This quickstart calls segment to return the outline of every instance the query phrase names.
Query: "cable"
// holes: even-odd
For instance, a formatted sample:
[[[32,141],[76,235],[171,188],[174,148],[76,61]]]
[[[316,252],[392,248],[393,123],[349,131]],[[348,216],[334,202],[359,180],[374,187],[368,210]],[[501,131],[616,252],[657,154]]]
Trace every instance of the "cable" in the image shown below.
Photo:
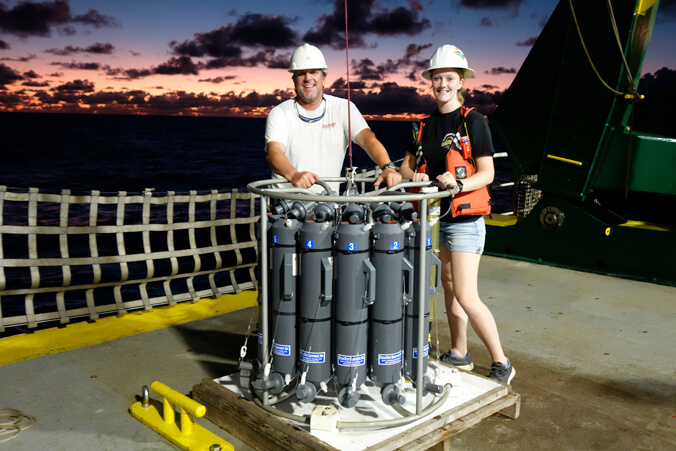
[[[0,439],[0,443],[4,443],[16,438],[24,431],[33,426],[36,422],[35,417],[25,414],[18,410],[10,408],[0,407],[0,436],[9,435],[11,437]]]
[[[352,155],[352,146],[351,123],[351,102],[350,97],[349,60],[348,32],[348,17],[347,0],[344,1],[345,8],[345,34],[346,56],[346,78],[347,90],[348,112],[348,129],[349,151],[350,169],[353,170]]]
[[[575,13],[575,9],[573,5],[573,0],[569,0],[572,18],[575,24],[579,39],[586,56],[591,67],[597,77],[606,88],[615,94],[623,96],[634,101],[638,101],[641,98],[634,86],[633,76],[632,76],[621,45],[619,34],[612,7],[610,0],[607,0],[607,6],[609,13],[611,24],[620,52],[627,76],[630,93],[624,93],[616,90],[609,86],[603,79],[594,65],[591,58],[582,36],[580,27]]]

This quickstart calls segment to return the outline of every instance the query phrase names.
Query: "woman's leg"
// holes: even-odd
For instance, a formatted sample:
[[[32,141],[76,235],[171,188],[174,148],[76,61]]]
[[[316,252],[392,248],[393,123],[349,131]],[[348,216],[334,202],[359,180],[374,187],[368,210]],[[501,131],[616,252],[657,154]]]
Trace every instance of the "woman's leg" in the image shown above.
[[[445,303],[449,327],[451,335],[451,349],[453,353],[460,357],[464,356],[468,353],[467,336],[467,331],[468,319],[467,315],[458,302],[455,296],[453,285],[450,253],[446,247],[440,247],[441,273],[441,280],[444,291]]]
[[[450,276],[450,281],[444,281],[444,290],[447,285],[451,287],[452,293],[449,306],[449,295],[446,295],[448,317],[452,335],[455,329],[462,327],[463,315],[465,321],[464,332],[456,332],[460,340],[464,340],[465,352],[467,344],[466,325],[468,319],[474,330],[487,348],[493,361],[505,364],[507,360],[501,345],[496,323],[493,316],[487,306],[481,301],[478,291],[478,272],[481,255],[467,252],[452,252],[445,248],[441,248],[442,263],[447,259]],[[460,347],[463,343],[459,340],[456,352],[464,352]]]

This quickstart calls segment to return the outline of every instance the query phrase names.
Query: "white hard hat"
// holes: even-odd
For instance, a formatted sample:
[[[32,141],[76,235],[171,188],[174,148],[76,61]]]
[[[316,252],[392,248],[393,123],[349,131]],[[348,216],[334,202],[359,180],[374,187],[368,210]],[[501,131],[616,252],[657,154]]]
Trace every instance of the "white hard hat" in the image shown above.
[[[429,62],[429,66],[422,74],[423,78],[430,80],[432,72],[436,69],[441,68],[454,68],[463,70],[465,79],[474,76],[474,70],[468,67],[468,63],[464,54],[460,49],[453,45],[443,45],[436,50]]]
[[[316,47],[306,43],[296,49],[292,55],[290,66],[288,70],[290,73],[298,70],[317,69],[326,70],[327,66],[322,52]]]

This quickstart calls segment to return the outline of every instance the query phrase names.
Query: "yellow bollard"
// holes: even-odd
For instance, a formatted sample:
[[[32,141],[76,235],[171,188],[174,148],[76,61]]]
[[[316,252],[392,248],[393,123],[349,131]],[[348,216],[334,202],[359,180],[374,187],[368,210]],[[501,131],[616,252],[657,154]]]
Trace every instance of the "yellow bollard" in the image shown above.
[[[202,417],[206,414],[206,407],[156,380],[151,384],[151,388],[154,392],[163,397],[162,406],[163,415],[159,413],[158,406],[153,404],[147,397],[147,387],[144,387],[144,400],[136,403],[130,407],[130,413],[141,422],[172,442],[183,450],[198,451],[206,451],[218,449],[222,451],[234,451],[233,445],[193,422],[193,416]],[[180,408],[179,416],[180,428],[176,424],[176,405]]]

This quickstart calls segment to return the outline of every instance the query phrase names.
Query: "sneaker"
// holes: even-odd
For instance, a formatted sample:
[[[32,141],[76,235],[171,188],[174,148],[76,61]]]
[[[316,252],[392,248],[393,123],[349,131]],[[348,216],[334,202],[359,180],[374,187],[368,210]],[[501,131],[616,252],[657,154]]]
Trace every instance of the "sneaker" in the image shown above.
[[[441,361],[456,368],[459,370],[470,372],[474,367],[469,350],[464,357],[460,357],[456,355],[450,350],[443,354],[440,358]]]
[[[514,377],[516,372],[512,365],[510,364],[508,359],[507,365],[504,365],[498,362],[493,362],[490,373],[488,377],[492,379],[496,380],[505,384],[509,384]]]

